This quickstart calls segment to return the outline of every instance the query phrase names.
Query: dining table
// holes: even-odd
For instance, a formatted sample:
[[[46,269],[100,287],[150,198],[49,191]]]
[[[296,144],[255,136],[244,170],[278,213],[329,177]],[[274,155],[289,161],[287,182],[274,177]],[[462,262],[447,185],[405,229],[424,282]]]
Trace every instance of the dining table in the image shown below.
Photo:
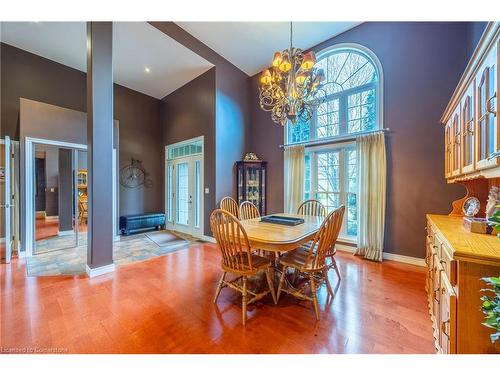
[[[318,231],[324,219],[322,216],[313,216],[285,213],[272,214],[278,216],[297,218],[301,218],[305,221],[300,224],[292,226],[261,221],[261,217],[240,221],[245,230],[251,247],[255,249],[259,249],[276,254],[291,251],[312,240]]]
[[[282,271],[279,262],[279,255],[298,248],[314,238],[319,230],[325,217],[285,213],[279,213],[272,216],[280,216],[290,218],[302,218],[304,222],[293,226],[262,221],[262,217],[244,220],[241,223],[247,235],[251,248],[266,251],[271,261],[271,277],[276,287],[279,282],[279,276]],[[288,284],[288,288],[295,289],[295,287],[287,275],[284,280]],[[265,280],[262,278],[260,288],[265,285]]]

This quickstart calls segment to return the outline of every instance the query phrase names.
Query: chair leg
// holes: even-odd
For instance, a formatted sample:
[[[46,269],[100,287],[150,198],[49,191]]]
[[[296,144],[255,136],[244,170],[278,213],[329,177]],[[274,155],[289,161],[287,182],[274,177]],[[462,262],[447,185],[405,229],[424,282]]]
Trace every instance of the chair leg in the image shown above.
[[[216,303],[223,286],[225,277],[227,273],[228,272],[224,272],[220,279],[220,280],[217,287],[215,296],[213,302],[214,303]]]
[[[325,283],[327,287],[328,292],[329,296],[330,294],[333,298],[334,294],[331,285],[329,281],[328,274],[328,269],[325,267],[323,270],[323,274],[325,279]]]
[[[317,298],[316,289],[316,285],[314,280],[314,276],[311,272],[310,277],[310,282],[311,290],[313,301],[313,305],[316,317],[316,320],[320,321],[319,314],[319,310]]]
[[[242,322],[245,327],[246,324],[246,320],[247,300],[247,280],[246,276],[243,276],[243,282],[242,301]]]
[[[274,303],[277,304],[277,300],[273,284],[269,268],[264,272],[266,272],[266,276],[268,284]]]
[[[283,266],[282,272],[279,283],[277,294],[277,301],[279,301],[280,296],[283,285],[286,272],[287,268],[286,266]]]
[[[332,265],[337,275],[339,280],[341,280],[341,278],[337,263],[334,257],[333,256],[331,257]]]

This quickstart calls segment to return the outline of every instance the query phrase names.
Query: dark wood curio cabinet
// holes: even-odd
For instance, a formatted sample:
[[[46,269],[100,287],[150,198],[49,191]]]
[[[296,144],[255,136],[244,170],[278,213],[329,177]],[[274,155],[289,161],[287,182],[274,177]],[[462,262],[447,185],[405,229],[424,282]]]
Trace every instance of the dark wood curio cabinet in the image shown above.
[[[267,207],[266,191],[267,175],[267,162],[263,161],[238,161],[236,164],[236,176],[237,198],[238,204],[246,200],[251,202],[257,206],[261,215],[265,215]]]

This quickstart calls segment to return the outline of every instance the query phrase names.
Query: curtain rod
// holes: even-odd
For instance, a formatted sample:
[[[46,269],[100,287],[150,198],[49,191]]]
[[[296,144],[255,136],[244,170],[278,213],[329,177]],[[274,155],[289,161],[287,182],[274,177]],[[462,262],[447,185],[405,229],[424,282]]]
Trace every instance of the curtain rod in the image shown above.
[[[384,128],[380,129],[349,135],[317,141],[304,141],[295,143],[285,144],[279,145],[279,148],[284,148],[293,146],[304,145],[304,147],[311,147],[328,144],[334,144],[343,142],[356,140],[356,138],[363,135],[376,133],[381,132],[385,133],[390,131],[390,128]]]

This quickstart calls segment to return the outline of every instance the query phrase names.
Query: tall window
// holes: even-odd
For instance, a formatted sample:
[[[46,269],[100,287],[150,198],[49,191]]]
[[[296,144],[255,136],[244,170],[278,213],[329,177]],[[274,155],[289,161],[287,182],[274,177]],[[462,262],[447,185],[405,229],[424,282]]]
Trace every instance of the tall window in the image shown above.
[[[326,98],[308,123],[288,124],[286,137],[288,145],[300,142],[306,145],[304,199],[318,199],[330,211],[342,205],[347,206],[341,236],[345,238],[354,238],[358,235],[357,226],[358,209],[357,202],[357,165],[355,135],[378,129],[380,122],[379,118],[380,72],[372,56],[360,49],[341,47],[319,53],[317,66],[323,69],[326,77],[324,87]],[[349,139],[351,134],[354,139]]]

